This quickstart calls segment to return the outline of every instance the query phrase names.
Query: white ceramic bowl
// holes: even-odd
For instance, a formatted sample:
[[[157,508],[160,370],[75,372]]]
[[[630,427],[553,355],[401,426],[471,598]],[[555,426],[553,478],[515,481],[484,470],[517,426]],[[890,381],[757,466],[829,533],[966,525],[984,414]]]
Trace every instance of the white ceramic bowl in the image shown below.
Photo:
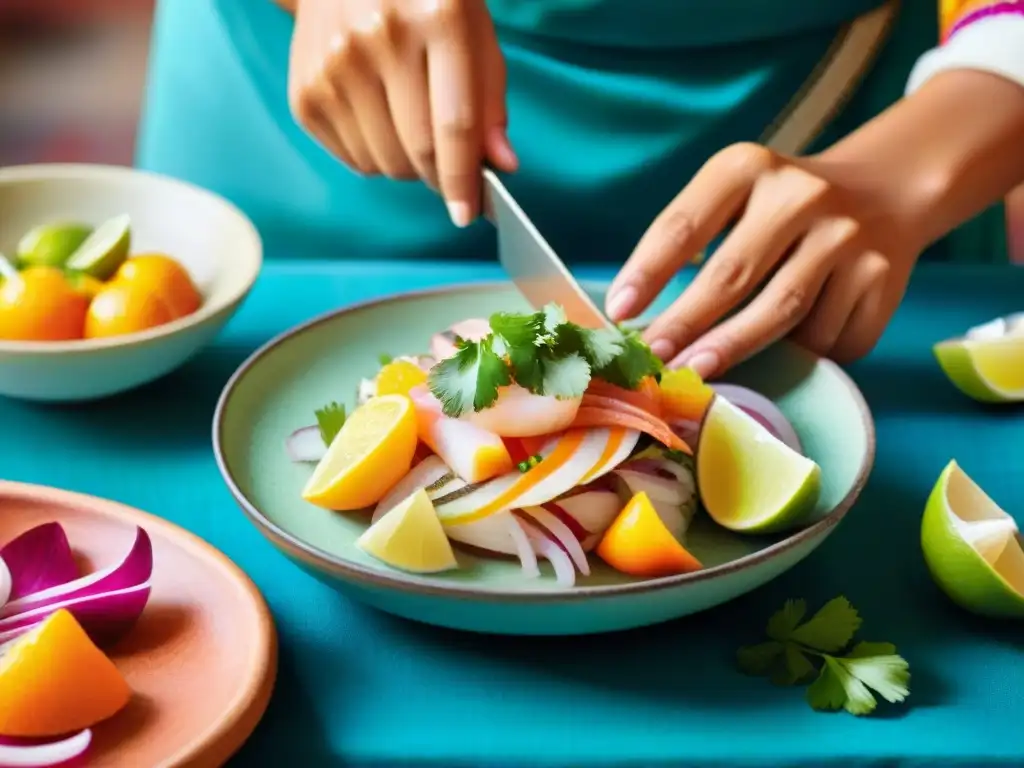
[[[255,226],[241,211],[221,197],[200,188],[168,177],[121,167],[53,164],[0,168],[0,251],[12,257],[21,236],[38,224],[69,219],[96,225],[119,214],[129,214],[132,224],[132,253],[163,252],[182,262],[205,297],[202,307],[191,315],[143,332],[118,337],[60,342],[0,341],[0,395],[38,401],[79,401],[108,396],[152,381],[174,370],[210,342],[238,308],[256,280],[262,263],[262,243]]]

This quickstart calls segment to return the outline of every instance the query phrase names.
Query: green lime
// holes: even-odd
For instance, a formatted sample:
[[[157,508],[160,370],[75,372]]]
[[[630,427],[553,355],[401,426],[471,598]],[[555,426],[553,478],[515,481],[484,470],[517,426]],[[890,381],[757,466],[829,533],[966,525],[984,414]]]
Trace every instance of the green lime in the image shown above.
[[[999,507],[959,466],[956,461],[951,461],[942,472],[927,501],[921,527],[921,544],[927,566],[938,586],[958,605],[977,614],[995,617],[1024,617],[1024,554],[1014,519]]]
[[[451,545],[426,491],[420,489],[385,514],[362,534],[357,541],[359,548],[392,567],[415,573],[434,573],[453,569],[458,567]]]
[[[700,432],[696,462],[698,490],[704,507],[715,522],[732,531],[748,533],[771,533],[791,528],[801,523],[816,504],[820,491],[821,468],[813,461],[790,448],[756,420],[721,396],[716,396],[709,408]]]
[[[956,387],[973,399],[984,402],[1024,402],[1024,313],[997,319],[972,329],[964,337],[947,340],[935,345],[933,351],[944,372]]]
[[[23,236],[17,245],[16,256],[20,267],[45,266],[63,268],[70,257],[86,240],[92,232],[92,228],[84,224],[76,223],[52,223],[35,227]]]
[[[65,267],[70,271],[81,273],[100,280],[108,280],[128,258],[131,244],[130,218],[125,214],[108,220],[95,229],[66,262]]]

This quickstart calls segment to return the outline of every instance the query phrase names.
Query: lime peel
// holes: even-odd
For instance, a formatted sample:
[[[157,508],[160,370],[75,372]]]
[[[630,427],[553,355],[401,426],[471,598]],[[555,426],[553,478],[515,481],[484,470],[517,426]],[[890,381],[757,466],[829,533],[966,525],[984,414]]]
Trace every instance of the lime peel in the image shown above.
[[[1024,401],[1024,313],[1016,313],[970,328],[963,337],[948,339],[934,345],[933,352],[939,364],[949,379],[961,392],[978,401],[993,403],[1018,402]]]
[[[956,603],[965,609],[980,615],[996,617],[1024,617],[1024,555],[1015,521],[990,498],[953,460],[943,470],[928,499],[922,521],[921,544],[927,566],[938,586]]]
[[[131,246],[131,223],[129,215],[120,215],[105,221],[92,232],[70,256],[66,261],[65,268],[70,271],[82,273],[101,280],[106,280],[113,276],[128,257]]]

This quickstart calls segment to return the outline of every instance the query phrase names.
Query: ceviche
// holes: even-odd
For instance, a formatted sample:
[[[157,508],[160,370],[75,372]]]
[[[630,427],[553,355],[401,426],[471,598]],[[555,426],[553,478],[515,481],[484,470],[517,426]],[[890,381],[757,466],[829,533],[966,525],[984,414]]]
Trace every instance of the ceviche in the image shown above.
[[[290,460],[316,465],[301,494],[305,500],[329,510],[366,513],[368,527],[358,545],[372,556],[406,572],[435,573],[459,567],[452,544],[485,553],[518,558],[526,576],[539,576],[542,561],[550,562],[560,586],[571,587],[591,570],[593,556],[622,573],[644,579],[701,570],[702,563],[687,547],[687,532],[700,507],[717,523],[737,532],[770,532],[799,524],[817,499],[820,469],[803,454],[796,431],[773,401],[743,386],[705,383],[691,370],[666,370],[635,330],[583,328],[567,321],[559,306],[550,306],[541,312],[523,314],[497,313],[489,319],[469,319],[433,336],[429,352],[382,359],[379,372],[361,381],[352,413],[334,401],[315,411],[315,423],[299,428],[285,440]]]

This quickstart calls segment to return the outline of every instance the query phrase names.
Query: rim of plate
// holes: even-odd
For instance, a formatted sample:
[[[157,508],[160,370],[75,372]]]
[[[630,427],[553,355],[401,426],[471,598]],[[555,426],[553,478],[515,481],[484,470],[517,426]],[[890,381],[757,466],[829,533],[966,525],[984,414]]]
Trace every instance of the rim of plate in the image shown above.
[[[175,546],[189,548],[217,564],[250,599],[259,624],[263,627],[262,640],[254,647],[251,660],[254,666],[264,666],[264,674],[250,679],[247,685],[238,691],[221,717],[168,758],[167,765],[179,765],[214,754],[229,757],[237,752],[250,737],[267,709],[276,683],[278,668],[278,635],[270,610],[263,595],[249,576],[225,554],[192,532],[164,518],[120,502],[84,493],[37,484],[0,480],[0,494],[52,501],[57,507],[62,503],[83,505],[103,516],[113,518],[121,522],[143,526],[149,531],[161,531],[172,540]]]
[[[253,259],[249,273],[236,287],[217,301],[206,301],[193,313],[164,324],[145,330],[113,337],[64,341],[0,341],[0,353],[66,354],[85,353],[97,350],[132,346],[158,340],[190,327],[199,325],[237,305],[250,292],[262,269],[263,257],[262,239],[252,221],[234,204],[225,198],[200,186],[166,175],[129,167],[81,163],[41,163],[0,168],[0,183],[29,181],[58,178],[76,178],[107,180],[133,180],[158,183],[188,192],[222,208],[237,218],[244,226],[251,240]]]
[[[229,378],[218,400],[213,417],[212,436],[215,459],[220,473],[235,501],[258,530],[279,549],[319,571],[367,585],[388,588],[419,595],[454,597],[479,601],[529,603],[561,602],[622,596],[693,584],[751,568],[828,531],[843,519],[863,489],[874,463],[876,444],[874,421],[862,393],[847,373],[833,361],[815,356],[817,363],[825,366],[839,378],[851,394],[867,433],[867,446],[861,466],[849,492],[830,512],[811,525],[793,532],[765,548],[723,564],[684,574],[610,585],[583,586],[545,591],[523,592],[447,583],[441,578],[378,570],[337,557],[292,534],[271,521],[239,488],[227,464],[223,447],[224,413],[235,389],[253,366],[265,355],[284,342],[345,315],[403,301],[476,291],[497,291],[515,289],[510,281],[482,281],[419,289],[360,301],[320,314],[277,335],[254,351]]]

